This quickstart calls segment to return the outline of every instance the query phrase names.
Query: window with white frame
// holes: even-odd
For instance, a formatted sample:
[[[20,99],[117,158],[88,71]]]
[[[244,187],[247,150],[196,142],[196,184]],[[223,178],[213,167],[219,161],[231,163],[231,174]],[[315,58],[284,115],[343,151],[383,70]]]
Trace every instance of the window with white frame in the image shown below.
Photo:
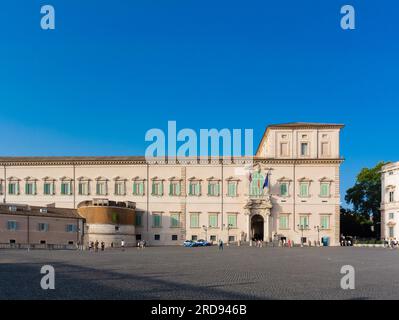
[[[180,179],[172,178],[169,181],[169,196],[180,196],[181,194],[181,181]]]
[[[189,181],[189,196],[200,196],[201,194],[201,182],[202,181],[193,179]]]
[[[13,178],[9,180],[8,185],[8,194],[11,195],[19,195],[20,191],[19,184],[19,180],[15,178]]]
[[[138,177],[133,180],[132,191],[133,191],[133,195],[139,196],[143,196],[145,194],[144,183],[144,179],[139,179]]]
[[[220,182],[219,180],[215,180],[212,178],[210,179],[208,179],[208,196],[213,196],[218,197],[220,194]]]
[[[300,154],[302,157],[306,157],[309,156],[309,143],[307,142],[301,142],[300,145]]]
[[[231,177],[227,179],[227,196],[230,197],[237,197],[238,193],[238,184],[239,180],[235,179],[232,177]]]
[[[309,197],[309,193],[310,181],[305,179],[301,179],[299,183],[299,196],[302,197]]]
[[[208,223],[210,228],[217,228],[218,226],[218,213],[209,213],[208,216]]]
[[[281,214],[279,217],[279,229],[282,230],[287,230],[289,227],[289,216],[286,214]]]
[[[126,195],[126,180],[118,177],[114,179],[114,194],[119,196],[123,196]]]
[[[140,211],[136,211],[135,216],[135,226],[138,227],[142,227],[143,225],[143,215],[144,213]]]
[[[233,229],[237,228],[237,213],[229,213],[227,216],[228,227],[229,229]]]
[[[55,179],[49,178],[50,177],[45,177],[43,180],[43,194],[46,195],[54,195],[55,193]]]
[[[307,215],[302,215],[300,216],[299,225],[299,229],[303,230],[305,229],[309,229],[309,216]]]
[[[180,213],[171,213],[170,216],[170,227],[172,228],[176,228],[180,227]]]
[[[161,228],[162,226],[162,214],[160,213],[153,213],[152,217],[153,219],[153,228]]]
[[[96,195],[103,196],[107,195],[108,193],[108,180],[102,177],[100,177],[96,179]]]
[[[199,213],[190,213],[190,228],[199,228]]]
[[[329,181],[321,181],[320,184],[320,197],[330,197],[330,188],[331,182]]]
[[[283,197],[288,197],[289,195],[289,183],[286,181],[281,181],[279,182],[279,186],[280,196]]]
[[[61,190],[61,195],[72,195],[72,179],[70,178],[64,177],[62,178],[61,179],[61,185],[60,192]]]
[[[320,218],[320,228],[323,229],[330,229],[330,216],[328,215],[321,215]]]
[[[4,193],[4,180],[0,179],[0,195],[3,195]]]
[[[36,179],[29,177],[25,179],[25,195],[35,195],[36,193]]]
[[[152,181],[152,190],[151,194],[154,196],[162,196],[163,194],[163,180],[162,180],[155,178]]]
[[[85,196],[90,195],[90,180],[87,178],[83,178],[82,176],[79,180],[78,185],[78,194],[82,196]]]
[[[394,218],[394,213],[392,212],[389,213],[389,218],[387,219],[393,220]]]

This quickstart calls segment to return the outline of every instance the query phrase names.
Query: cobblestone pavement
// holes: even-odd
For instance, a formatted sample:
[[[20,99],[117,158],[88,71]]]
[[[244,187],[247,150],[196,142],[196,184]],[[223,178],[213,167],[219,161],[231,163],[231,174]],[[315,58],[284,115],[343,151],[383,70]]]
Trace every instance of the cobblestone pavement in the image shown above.
[[[274,248],[234,247],[230,246],[220,253],[217,247],[195,248],[171,247],[154,247],[141,250],[131,248],[125,251],[115,250],[95,253],[86,251],[50,251],[0,250],[0,299],[204,299],[208,300],[217,299],[399,299],[399,250],[376,248],[331,247],[327,248]],[[341,290],[340,281],[343,276],[340,272],[342,265],[352,265],[356,272],[356,290]],[[55,290],[41,290],[40,285],[41,276],[40,270],[45,263],[55,267]]]

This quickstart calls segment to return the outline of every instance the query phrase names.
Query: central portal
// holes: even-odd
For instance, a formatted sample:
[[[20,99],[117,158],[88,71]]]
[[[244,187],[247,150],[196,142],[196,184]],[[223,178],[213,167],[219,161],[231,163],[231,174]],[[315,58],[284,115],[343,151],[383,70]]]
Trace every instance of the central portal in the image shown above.
[[[260,215],[257,214],[253,216],[251,220],[251,237],[253,241],[259,240],[264,241],[264,218]]]

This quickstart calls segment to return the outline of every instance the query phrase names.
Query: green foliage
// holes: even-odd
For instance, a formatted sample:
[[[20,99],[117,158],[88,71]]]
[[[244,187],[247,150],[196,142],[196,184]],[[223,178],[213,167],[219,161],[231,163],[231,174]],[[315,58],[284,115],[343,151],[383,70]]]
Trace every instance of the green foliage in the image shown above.
[[[355,185],[347,190],[345,200],[354,209],[350,210],[341,209],[341,221],[342,231],[349,229],[356,234],[351,235],[368,237],[371,236],[378,236],[380,227],[379,223],[380,219],[381,185],[381,169],[385,162],[380,162],[372,168],[363,168],[357,177]],[[371,227],[373,224],[375,233],[371,232]],[[369,220],[371,216],[372,221]]]

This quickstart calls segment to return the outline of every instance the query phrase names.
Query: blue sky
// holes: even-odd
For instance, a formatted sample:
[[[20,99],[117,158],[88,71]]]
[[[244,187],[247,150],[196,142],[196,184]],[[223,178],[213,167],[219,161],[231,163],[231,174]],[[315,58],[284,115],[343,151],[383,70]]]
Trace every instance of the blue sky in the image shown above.
[[[342,191],[353,184],[355,176],[360,169],[382,160],[388,161],[399,160],[399,142],[397,138],[399,93],[398,2],[393,0],[303,1],[169,0],[116,1],[90,0],[50,0],[42,1],[14,0],[1,3],[0,18],[0,97],[1,155],[143,155],[147,144],[144,140],[145,132],[151,128],[166,128],[168,120],[176,120],[178,128],[254,128],[255,146],[268,124],[300,121],[345,123],[346,127],[341,134],[341,153],[346,160],[342,167]],[[45,31],[40,28],[40,7],[45,4],[54,5],[56,12],[56,31]],[[340,7],[345,4],[354,5],[356,12],[356,30],[344,31],[340,28]]]

